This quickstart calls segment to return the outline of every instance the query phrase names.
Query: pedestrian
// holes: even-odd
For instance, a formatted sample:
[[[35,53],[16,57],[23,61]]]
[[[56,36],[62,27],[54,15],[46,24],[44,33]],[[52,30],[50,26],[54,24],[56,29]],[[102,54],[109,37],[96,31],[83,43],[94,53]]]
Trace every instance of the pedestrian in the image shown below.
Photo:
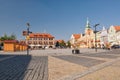
[[[105,49],[105,47],[103,43],[102,45],[102,49]]]

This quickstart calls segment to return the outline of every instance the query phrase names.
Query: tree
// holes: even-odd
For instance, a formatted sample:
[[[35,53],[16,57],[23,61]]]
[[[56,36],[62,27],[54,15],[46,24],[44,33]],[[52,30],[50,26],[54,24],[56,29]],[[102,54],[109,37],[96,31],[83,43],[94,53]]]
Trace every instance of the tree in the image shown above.
[[[12,34],[9,36],[6,35],[8,34],[3,34],[5,35],[0,38],[1,41],[8,40],[15,40],[16,38],[17,37],[13,34]]]
[[[60,47],[63,48],[67,47],[66,46],[66,44],[63,39],[60,43]]]
[[[3,41],[8,39],[8,37],[5,33],[4,36],[1,37],[0,40]]]
[[[57,41],[55,45],[57,47],[61,46],[60,45],[58,41]]]
[[[6,40],[16,40],[16,36],[13,34],[12,34],[9,36],[6,35],[8,34],[3,34],[5,35],[1,37],[0,40],[1,41],[0,46],[4,46],[3,42]]]
[[[12,35],[8,38],[11,40],[15,40],[16,39],[16,35],[14,34],[10,34]]]
[[[67,41],[67,47],[71,48],[71,44],[70,41]]]

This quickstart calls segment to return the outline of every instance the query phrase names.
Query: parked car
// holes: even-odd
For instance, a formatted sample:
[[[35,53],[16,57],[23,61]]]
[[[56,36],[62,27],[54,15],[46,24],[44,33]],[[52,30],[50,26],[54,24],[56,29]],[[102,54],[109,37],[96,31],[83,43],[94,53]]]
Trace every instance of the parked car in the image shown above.
[[[120,48],[120,46],[118,45],[112,45],[111,48],[114,49]]]

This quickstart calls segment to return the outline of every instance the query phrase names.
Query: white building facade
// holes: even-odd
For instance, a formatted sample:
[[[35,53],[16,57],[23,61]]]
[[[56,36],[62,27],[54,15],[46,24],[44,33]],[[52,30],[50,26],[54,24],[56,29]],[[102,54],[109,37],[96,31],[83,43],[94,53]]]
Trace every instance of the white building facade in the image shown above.
[[[120,26],[110,26],[109,30],[108,31],[109,35],[108,33],[108,41],[111,45],[118,44],[120,45]]]

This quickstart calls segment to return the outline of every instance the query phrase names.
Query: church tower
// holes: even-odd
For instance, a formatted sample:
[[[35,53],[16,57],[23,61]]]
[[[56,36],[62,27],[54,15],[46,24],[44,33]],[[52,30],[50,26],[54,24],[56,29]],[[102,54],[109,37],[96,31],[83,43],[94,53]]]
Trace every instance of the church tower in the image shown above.
[[[90,24],[88,19],[87,17],[87,21],[85,29],[85,33],[86,35],[90,35],[91,29]]]
[[[87,17],[86,29],[90,29],[90,24],[88,19]]]
[[[92,42],[91,35],[93,34],[93,30],[91,29],[90,24],[88,18],[87,19],[87,20],[85,28],[85,38],[86,46],[87,48],[91,48],[92,46],[91,40]]]

